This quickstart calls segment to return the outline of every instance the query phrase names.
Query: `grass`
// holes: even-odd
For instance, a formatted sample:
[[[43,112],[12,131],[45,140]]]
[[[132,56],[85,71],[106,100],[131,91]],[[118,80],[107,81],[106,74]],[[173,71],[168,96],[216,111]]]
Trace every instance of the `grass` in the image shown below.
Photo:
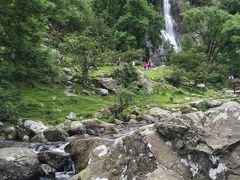
[[[26,119],[33,119],[40,120],[46,123],[54,125],[58,124],[64,121],[69,113],[73,112],[77,114],[79,119],[81,117],[85,118],[90,117],[101,109],[103,108],[107,108],[115,103],[116,96],[110,95],[106,97],[102,97],[97,95],[85,96],[87,95],[79,95],[76,97],[68,97],[64,94],[65,88],[64,86],[50,87],[51,86],[36,85],[32,87],[21,85],[19,89],[22,95],[22,103],[23,105],[20,113],[20,117]],[[203,93],[193,90],[185,88],[184,87],[175,89],[173,88],[166,88],[158,87],[153,95],[148,95],[142,92],[134,97],[134,102],[131,104],[140,108],[143,110],[147,110],[152,107],[159,107],[167,109],[177,108],[189,103],[191,101],[206,98],[212,98],[217,99],[222,97],[217,92],[211,89]],[[144,71],[147,76],[154,80],[165,76],[164,75],[172,70],[168,68],[160,68],[156,70],[150,70]],[[109,73],[113,72],[115,66],[105,66],[91,74],[94,76],[98,76],[102,74]],[[81,88],[80,86],[76,85],[75,89],[80,92]],[[108,117],[104,120],[110,121],[111,117]],[[141,70],[141,67],[137,67],[138,70]]]
[[[50,124],[56,124],[64,121],[66,116],[71,112],[75,112],[79,117],[81,116],[86,117],[91,116],[95,113],[99,111],[100,109],[108,107],[114,103],[114,98],[111,96],[106,97],[102,97],[95,95],[88,96],[80,95],[76,97],[69,97],[65,96],[63,87],[50,87],[38,85],[34,88],[26,87],[19,87],[20,91],[22,95],[22,101],[23,105],[22,110],[20,113],[20,117],[23,118],[38,119]]]

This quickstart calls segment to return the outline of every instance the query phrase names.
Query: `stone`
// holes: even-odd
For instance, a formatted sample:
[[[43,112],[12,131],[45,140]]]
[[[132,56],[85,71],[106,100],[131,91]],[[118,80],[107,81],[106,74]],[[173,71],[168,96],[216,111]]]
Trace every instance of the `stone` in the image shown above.
[[[205,90],[206,89],[206,85],[204,84],[197,84],[196,87],[201,90]]]
[[[110,92],[106,89],[100,88],[98,90],[98,94],[102,96],[107,96],[109,93]]]
[[[149,180],[157,179],[156,171],[164,173],[159,177],[167,177],[167,179],[172,179],[167,176],[175,177],[176,180],[178,179],[182,180],[187,179],[191,179],[187,177],[191,177],[190,171],[182,165],[181,161],[181,157],[169,146],[159,137],[153,126],[147,126],[139,129],[138,130],[117,139],[112,143],[103,143],[92,149],[89,155],[89,159],[87,167],[78,174],[74,176],[74,179],[98,179],[111,179],[115,180],[120,179],[151,179]]]
[[[72,112],[71,112],[65,117],[71,120],[75,120],[77,117],[76,113]]]
[[[47,164],[41,164],[41,166],[40,166],[42,174],[49,177],[49,176],[53,178],[55,177],[55,174],[56,170]]]
[[[84,134],[86,131],[86,129],[84,125],[79,121],[74,121],[72,122],[71,123],[70,128],[71,134]]]
[[[48,140],[46,141],[52,142],[56,142],[63,141],[63,142],[68,140],[68,135],[64,130],[54,127],[53,128],[49,128],[43,132],[44,137]]]
[[[5,135],[8,140],[15,140],[17,137],[17,131],[15,127],[12,126],[7,128],[4,130]]]
[[[4,148],[0,149],[0,179],[4,180],[5,179],[13,180],[26,179],[33,179],[38,173],[39,175],[39,162],[37,154],[32,150],[25,148],[15,147],[12,147],[8,148]]]
[[[183,114],[189,113],[193,111],[192,107],[189,105],[185,105],[187,106],[183,106],[180,108],[180,112],[185,113]]]
[[[98,112],[94,114],[94,118],[101,119],[102,117],[102,113]]]
[[[190,106],[194,108],[200,109],[201,108],[205,108],[206,106],[206,100],[198,100],[200,101],[195,101],[190,103]]]
[[[23,123],[25,124],[23,125],[25,129],[31,133],[33,133],[35,135],[41,133],[48,128],[46,127],[48,126],[46,126],[40,121],[27,120]]]
[[[71,74],[72,70],[70,68],[64,67],[63,70],[66,74]]]
[[[123,123],[123,122],[117,119],[114,119],[113,123],[117,125],[122,125]]]
[[[143,86],[146,90],[147,90],[148,94],[153,94],[154,90],[154,87],[152,83],[149,78],[144,74],[146,73],[141,72],[139,75],[139,85]]]
[[[223,103],[223,101],[221,100],[206,100],[206,106],[209,108],[214,108],[222,105]]]
[[[81,139],[77,139],[73,141],[66,147],[66,151],[71,154],[73,160],[75,165],[75,168],[76,172],[79,172],[86,168],[88,164],[89,160],[89,155],[92,150],[99,145],[103,143],[107,143],[111,142],[111,140],[103,139],[95,137],[91,138]]]
[[[117,88],[117,84],[115,80],[112,78],[103,78],[99,80],[99,84],[104,88],[110,91],[115,92],[116,92]]]
[[[134,119],[130,119],[128,123],[128,124],[133,125],[135,125],[139,123],[139,122]]]
[[[149,115],[144,115],[140,118],[145,121],[149,124],[151,124],[159,121],[160,120],[156,117]]]
[[[24,135],[22,139],[22,141],[28,142],[30,138],[28,135]]]
[[[173,116],[169,111],[165,110],[155,107],[156,108],[151,108],[149,111],[149,115],[155,117],[156,117],[160,120],[168,120],[173,118]]]
[[[118,133],[118,131],[115,125],[113,124],[107,123],[102,121],[98,119],[85,119],[87,120],[83,120],[82,122],[85,126],[87,130],[88,135],[89,134],[89,130],[92,130],[96,132],[100,132],[101,128],[102,129],[105,131],[102,133],[107,134],[114,134]]]
[[[44,133],[39,133],[41,134],[38,134],[31,138],[30,141],[33,142],[46,143],[48,142],[44,135],[42,134]]]
[[[63,170],[64,165],[67,163],[70,157],[70,154],[69,153],[57,152],[49,151],[45,151],[43,152],[39,152],[38,155],[39,161],[42,163],[47,164],[52,167],[56,169],[57,170]]]
[[[0,127],[4,125],[1,121],[0,123]]]

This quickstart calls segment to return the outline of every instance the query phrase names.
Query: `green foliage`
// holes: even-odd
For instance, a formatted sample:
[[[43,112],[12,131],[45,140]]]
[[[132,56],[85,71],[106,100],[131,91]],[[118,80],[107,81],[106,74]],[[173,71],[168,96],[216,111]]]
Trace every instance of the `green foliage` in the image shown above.
[[[215,61],[226,47],[226,46],[229,42],[227,37],[222,33],[222,30],[226,21],[230,18],[230,15],[226,12],[215,7],[206,7],[202,9],[191,8],[193,9],[188,10],[182,14],[183,16],[183,23],[185,27],[186,27],[188,31],[193,33],[193,38],[197,38],[199,42],[203,44],[208,58],[208,61]]]
[[[232,14],[239,13],[240,11],[240,1],[238,0],[221,0],[221,7],[225,9],[230,13]]]
[[[122,68],[116,68],[114,71],[113,75],[117,81],[118,83],[118,84],[122,85],[126,88],[132,84],[134,82],[138,80],[138,74],[135,68],[136,67],[134,67],[130,64],[125,63]]]
[[[121,106],[126,107],[134,101],[134,97],[135,97],[134,93],[125,88],[120,89],[117,93],[116,98],[117,96],[116,102],[117,100],[117,104],[118,102]]]
[[[181,84],[184,77],[185,72],[183,70],[179,69],[174,69],[173,71],[167,74],[165,78],[168,82],[174,86],[179,87]]]

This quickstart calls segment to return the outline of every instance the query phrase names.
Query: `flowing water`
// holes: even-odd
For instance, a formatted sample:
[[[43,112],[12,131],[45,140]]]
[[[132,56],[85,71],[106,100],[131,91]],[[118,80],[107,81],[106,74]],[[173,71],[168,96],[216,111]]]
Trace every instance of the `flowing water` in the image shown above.
[[[171,14],[171,5],[169,1],[170,0],[164,0],[163,9],[164,17],[165,21],[165,25],[166,29],[162,30],[161,33],[165,40],[170,42],[173,46],[176,52],[180,51],[180,47],[176,36],[177,36],[175,31],[174,26],[176,26],[176,24]]]

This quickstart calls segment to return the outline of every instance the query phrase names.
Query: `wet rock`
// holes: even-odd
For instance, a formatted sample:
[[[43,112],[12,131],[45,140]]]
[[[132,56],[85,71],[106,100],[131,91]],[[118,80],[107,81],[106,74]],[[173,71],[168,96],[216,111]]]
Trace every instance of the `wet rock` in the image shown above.
[[[47,164],[52,167],[56,169],[57,170],[63,170],[64,165],[67,163],[70,157],[70,154],[69,153],[65,153],[49,151],[44,151],[46,152],[39,152],[38,155],[39,161],[42,163]]]
[[[24,123],[24,128],[31,133],[33,133],[35,135],[41,133],[48,128],[46,127],[48,126],[46,126],[40,121],[26,120]]]
[[[0,149],[0,179],[5,180],[13,180],[26,179],[30,179],[36,176],[39,172],[39,163],[37,154],[33,151],[29,149],[25,148],[16,147],[13,147],[9,148],[4,148]]]
[[[54,128],[49,128],[43,132],[44,137],[48,140],[47,141],[51,142],[66,141],[68,140],[68,134],[63,130],[62,129],[53,127]]]
[[[84,134],[86,132],[86,128],[85,127],[80,121],[75,121],[71,122],[71,124],[70,128],[71,134]]]
[[[42,174],[46,176],[54,178],[55,176],[55,174],[56,170],[47,164],[41,164],[41,166],[40,166]]]
[[[76,173],[77,172],[79,172],[87,167],[89,160],[89,155],[92,150],[99,145],[103,143],[108,143],[112,141],[110,140],[109,140],[93,137],[95,138],[79,139],[75,140],[69,144],[66,148],[66,151],[70,153],[75,164]]]
[[[139,123],[139,122],[134,119],[130,119],[128,123],[128,124],[133,125],[135,125]]]
[[[103,78],[99,80],[100,85],[104,88],[110,91],[115,92],[116,92],[117,88],[117,84],[115,80],[112,78]]]

